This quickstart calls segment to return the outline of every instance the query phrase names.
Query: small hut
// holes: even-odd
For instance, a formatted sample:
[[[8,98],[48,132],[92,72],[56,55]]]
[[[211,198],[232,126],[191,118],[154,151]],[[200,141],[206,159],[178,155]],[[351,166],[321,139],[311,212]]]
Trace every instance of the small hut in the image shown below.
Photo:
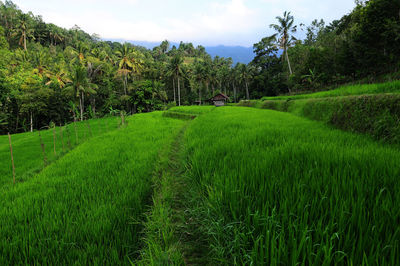
[[[229,97],[221,93],[218,94],[214,96],[214,97],[210,99],[210,103],[211,101],[215,106],[219,107],[220,106],[224,106],[227,100],[229,100]]]

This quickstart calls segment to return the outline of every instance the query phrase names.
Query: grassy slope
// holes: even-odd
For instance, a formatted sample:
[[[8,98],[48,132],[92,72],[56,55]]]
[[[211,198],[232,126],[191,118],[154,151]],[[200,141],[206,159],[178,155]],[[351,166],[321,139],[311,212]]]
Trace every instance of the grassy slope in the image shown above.
[[[141,227],[140,222],[148,199],[151,193],[151,176],[159,151],[170,142],[183,123],[182,121],[164,118],[158,113],[135,115],[130,119],[127,127],[91,139],[45,169],[38,175],[22,183],[1,189],[0,232],[0,261],[10,264],[50,264],[54,265],[73,264],[85,265],[89,264],[112,265],[127,264],[130,258],[135,258],[138,254]]]
[[[398,181],[400,154],[398,149],[380,145],[367,137],[330,129],[321,123],[314,122],[286,113],[259,109],[223,107],[196,119],[186,133],[187,156],[192,178],[198,182],[206,196],[203,210],[199,209],[203,230],[209,234],[212,256],[216,263],[241,264],[293,265],[299,263],[312,265],[353,264],[398,264],[400,260],[400,230],[398,223],[400,216],[400,186]]]
[[[217,107],[214,106],[182,106],[178,107],[173,107],[167,111],[176,112],[189,114],[198,115],[210,112],[211,111]]]
[[[43,157],[38,132],[15,134],[11,136],[12,140],[14,160],[16,171],[16,181],[21,182],[26,180],[33,175],[43,169]],[[64,153],[61,138],[61,132],[59,126],[56,130],[56,157],[54,153],[53,130],[43,130],[41,134],[45,147],[46,156],[49,162],[52,162],[78,144],[83,142],[91,137],[87,122],[80,123],[76,123],[78,136],[78,142],[76,138],[74,126],[71,124],[63,128]],[[0,135],[0,187],[6,185],[12,184],[12,168],[8,136],[6,135]],[[109,131],[117,128],[119,122],[119,118],[103,118],[105,119],[90,120],[89,125],[93,136],[97,136]]]
[[[307,94],[303,94],[291,96],[264,97],[263,96],[262,100],[277,100],[300,99],[316,98],[329,97],[343,96],[356,95],[371,94],[390,93],[400,93],[400,81],[394,81],[390,82],[374,84],[359,85],[355,85],[340,87],[338,89]]]

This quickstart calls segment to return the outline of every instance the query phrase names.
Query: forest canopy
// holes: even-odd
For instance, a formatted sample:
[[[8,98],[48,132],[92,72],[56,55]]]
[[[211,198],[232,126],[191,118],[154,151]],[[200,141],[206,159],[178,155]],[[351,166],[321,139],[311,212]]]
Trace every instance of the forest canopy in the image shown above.
[[[184,105],[203,104],[217,92],[224,92],[234,102],[245,99],[318,90],[353,82],[372,82],[389,79],[399,78],[400,56],[400,2],[389,0],[358,1],[354,11],[327,25],[322,19],[317,19],[307,26],[297,21],[294,14],[287,12],[279,14],[271,28],[276,34],[264,38],[254,45],[255,58],[251,63],[234,65],[231,58],[211,57],[203,47],[181,42],[179,46],[172,46],[166,40],[152,50],[126,43],[104,41],[96,34],[90,35],[77,26],[67,29],[43,21],[42,16],[23,12],[11,1],[0,2],[0,134],[20,132],[37,129],[47,126],[52,122],[58,125],[77,120],[99,117],[124,111],[131,114],[164,109],[168,105]],[[295,38],[301,30],[306,37],[302,40]]]

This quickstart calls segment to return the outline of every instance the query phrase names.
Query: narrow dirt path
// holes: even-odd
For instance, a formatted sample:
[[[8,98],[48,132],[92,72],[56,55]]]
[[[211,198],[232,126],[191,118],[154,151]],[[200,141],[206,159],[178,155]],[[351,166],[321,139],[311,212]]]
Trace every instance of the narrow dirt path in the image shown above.
[[[196,192],[196,187],[187,175],[184,157],[184,134],[186,129],[190,122],[188,122],[177,135],[164,156],[161,156],[161,161],[155,175],[154,181],[156,185],[155,192],[153,196],[153,208],[147,218],[145,237],[146,248],[142,252],[142,260],[140,264],[163,265],[207,265],[208,243],[203,233],[202,233],[200,224],[196,214],[196,207],[200,202],[200,193]]]

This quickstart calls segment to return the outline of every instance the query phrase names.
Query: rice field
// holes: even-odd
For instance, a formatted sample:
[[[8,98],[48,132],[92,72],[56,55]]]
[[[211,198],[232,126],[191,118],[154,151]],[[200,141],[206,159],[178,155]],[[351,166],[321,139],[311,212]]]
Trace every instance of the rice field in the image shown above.
[[[343,86],[333,90],[319,92],[307,94],[302,94],[290,96],[263,97],[261,100],[277,100],[300,99],[316,98],[331,97],[344,96],[357,95],[370,94],[393,93],[400,93],[400,81],[396,79],[396,81],[381,83]]]
[[[400,208],[399,201],[400,151],[393,147],[376,143],[367,137],[331,129],[321,123],[311,121],[286,113],[248,108],[223,107],[218,108],[209,114],[198,117],[187,130],[185,139],[187,161],[191,178],[197,182],[204,195],[203,210],[199,209],[199,217],[203,217],[202,227],[209,237],[212,258],[214,264],[265,265],[398,265],[400,261]]]
[[[168,112],[197,117],[189,121],[167,117],[161,112],[135,115],[127,118],[127,126],[118,127],[119,119],[90,121],[93,136],[62,152],[62,144],[57,142],[56,149],[62,154],[52,155],[54,131],[41,131],[50,163],[44,169],[37,132],[13,135],[13,143],[16,148],[17,184],[12,184],[7,136],[0,136],[0,157],[1,182],[0,187],[0,264],[5,265],[183,265],[400,265],[400,186],[398,181],[400,154],[398,147],[380,143],[367,136],[333,129],[323,124],[287,113],[253,108],[195,106],[171,108]],[[102,129],[106,125],[111,127],[105,133]]]
[[[0,260],[1,264],[16,265],[127,265],[137,257],[141,238],[141,222],[152,192],[151,178],[153,169],[157,161],[159,151],[173,140],[173,136],[182,125],[182,121],[165,118],[159,113],[138,115],[128,118],[127,126],[93,138],[80,145],[64,156],[51,164],[36,176],[15,185],[0,188],[1,197],[0,202]]]
[[[25,181],[40,171],[45,167],[44,160],[43,151],[41,147],[42,142],[44,146],[45,156],[48,164],[56,160],[78,145],[93,137],[101,135],[117,128],[120,122],[120,118],[115,117],[92,120],[83,122],[79,122],[65,126],[42,130],[39,135],[39,131],[17,134],[13,134],[11,138],[16,176],[16,182],[21,182]],[[4,185],[11,185],[13,181],[12,166],[10,152],[9,140],[7,135],[0,135],[0,187]]]

